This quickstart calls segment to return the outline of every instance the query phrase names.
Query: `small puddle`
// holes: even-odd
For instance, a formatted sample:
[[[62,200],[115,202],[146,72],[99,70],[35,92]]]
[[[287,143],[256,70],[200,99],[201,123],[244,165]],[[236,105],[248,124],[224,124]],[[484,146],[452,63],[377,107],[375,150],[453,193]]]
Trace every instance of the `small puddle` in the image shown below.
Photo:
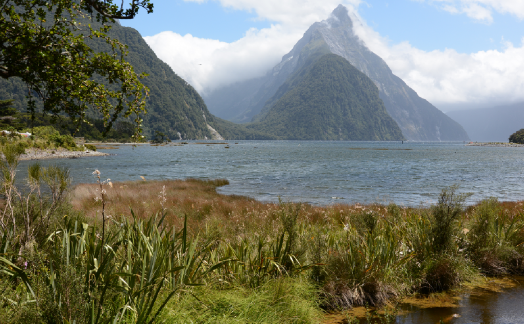
[[[465,291],[455,296],[451,295],[438,295],[422,298],[406,298],[396,311],[390,311],[388,316],[383,311],[367,310],[362,307],[355,308],[345,314],[333,314],[326,317],[324,324],[347,323],[368,323],[371,314],[380,314],[372,319],[370,323],[395,323],[408,324],[431,323],[481,323],[485,324],[524,323],[524,276],[514,276],[501,279],[489,279],[486,283]]]

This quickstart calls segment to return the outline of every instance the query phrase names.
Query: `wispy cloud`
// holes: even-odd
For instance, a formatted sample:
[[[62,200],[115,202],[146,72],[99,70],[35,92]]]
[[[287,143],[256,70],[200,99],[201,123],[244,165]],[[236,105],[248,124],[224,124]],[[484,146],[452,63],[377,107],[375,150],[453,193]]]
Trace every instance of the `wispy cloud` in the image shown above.
[[[418,2],[424,2],[433,4],[448,12],[455,14],[464,14],[473,19],[483,22],[491,23],[493,20],[492,12],[498,12],[498,13],[514,15],[520,19],[524,19],[524,0],[412,0]]]

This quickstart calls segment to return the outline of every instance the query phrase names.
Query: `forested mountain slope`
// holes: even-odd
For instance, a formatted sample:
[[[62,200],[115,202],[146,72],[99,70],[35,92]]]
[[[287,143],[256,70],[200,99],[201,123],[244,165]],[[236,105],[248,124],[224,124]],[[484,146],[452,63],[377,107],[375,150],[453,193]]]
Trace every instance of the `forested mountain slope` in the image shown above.
[[[131,63],[137,73],[145,72],[149,76],[141,80],[150,90],[146,103],[147,114],[143,116],[144,134],[150,137],[157,131],[161,131],[172,139],[198,139],[211,138],[211,133],[206,125],[213,122],[215,117],[210,114],[203,100],[193,87],[180,77],[165,63],[159,59],[136,30],[128,27],[123,27],[116,22],[108,35],[129,46],[129,53],[126,60]],[[27,90],[21,80],[12,78],[7,80],[0,78],[0,99],[15,99],[14,106],[19,110],[24,112],[27,108],[26,96]],[[92,41],[88,40],[88,45],[96,51],[110,51],[109,47],[104,41],[96,40]],[[88,19],[77,19],[80,23],[85,24],[89,23],[96,28],[98,22]]]
[[[280,87],[279,92],[284,92],[258,121],[248,126],[248,128],[275,135],[283,139],[314,140],[366,140],[370,141],[391,140],[403,140],[402,132],[396,123],[387,113],[376,86],[367,76],[356,69],[346,60],[338,55],[326,54],[317,59],[308,62]]]

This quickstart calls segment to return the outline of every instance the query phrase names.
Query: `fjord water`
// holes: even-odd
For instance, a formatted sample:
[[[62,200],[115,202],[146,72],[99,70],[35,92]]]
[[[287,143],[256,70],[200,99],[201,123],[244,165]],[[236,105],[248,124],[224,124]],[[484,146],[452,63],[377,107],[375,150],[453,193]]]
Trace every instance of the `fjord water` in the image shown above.
[[[92,173],[95,169],[101,170],[103,179],[109,178],[115,181],[140,180],[140,175],[148,179],[223,178],[230,181],[230,185],[220,188],[220,193],[243,195],[262,201],[276,202],[280,198],[285,201],[304,202],[320,205],[328,205],[334,203],[394,203],[406,206],[416,206],[435,202],[441,189],[455,184],[460,186],[459,191],[474,193],[468,200],[470,204],[488,197],[495,197],[502,201],[524,200],[524,148],[488,147],[467,146],[463,143],[420,142],[375,142],[270,141],[229,141],[228,144],[198,144],[194,142],[181,146],[141,146],[120,145],[116,150],[100,150],[114,155],[97,157],[40,161],[42,165],[54,164],[69,167],[74,183],[84,183],[95,182]],[[29,161],[21,163],[19,176],[24,177]]]

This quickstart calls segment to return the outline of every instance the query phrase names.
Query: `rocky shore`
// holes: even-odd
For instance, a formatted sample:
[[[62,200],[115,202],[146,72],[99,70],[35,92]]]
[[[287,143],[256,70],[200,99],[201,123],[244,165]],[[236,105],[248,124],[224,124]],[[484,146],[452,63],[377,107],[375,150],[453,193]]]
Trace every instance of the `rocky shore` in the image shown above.
[[[46,149],[44,150],[32,148],[27,148],[25,154],[21,155],[20,160],[37,160],[46,159],[69,158],[76,158],[94,156],[103,156],[110,155],[107,153],[100,152],[88,150],[82,151],[70,151],[66,149],[62,148],[56,149]]]
[[[466,146],[476,146],[495,147],[524,147],[524,144],[509,143],[497,142],[469,142],[471,143],[467,143]]]

